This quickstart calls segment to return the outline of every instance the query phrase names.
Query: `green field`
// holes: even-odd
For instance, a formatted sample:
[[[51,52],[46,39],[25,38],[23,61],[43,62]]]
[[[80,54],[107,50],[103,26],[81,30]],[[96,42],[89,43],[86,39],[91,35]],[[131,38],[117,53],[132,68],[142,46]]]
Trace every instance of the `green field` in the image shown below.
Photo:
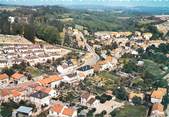
[[[118,111],[115,117],[145,117],[146,115],[146,108],[143,106],[133,106],[130,105],[126,106],[122,109]]]

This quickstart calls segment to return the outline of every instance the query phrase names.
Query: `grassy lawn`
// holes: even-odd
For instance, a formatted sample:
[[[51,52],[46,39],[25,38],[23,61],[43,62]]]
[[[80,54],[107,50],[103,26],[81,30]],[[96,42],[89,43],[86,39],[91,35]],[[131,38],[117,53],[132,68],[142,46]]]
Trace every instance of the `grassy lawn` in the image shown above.
[[[143,71],[148,71],[150,73],[154,76],[159,77],[157,78],[162,78],[162,77],[164,74],[165,73],[161,70],[160,65],[150,60],[146,60],[148,59],[144,60],[144,68],[145,70]]]
[[[116,76],[111,73],[107,72],[103,72],[99,74],[98,75],[99,78],[98,79],[97,78],[98,82],[102,83],[104,88],[107,90],[112,90],[114,86],[118,84],[120,82],[120,78]]]
[[[85,86],[89,88],[93,93],[101,95],[102,94],[106,92],[104,91],[111,90],[115,87],[120,83],[120,78],[118,76],[111,74],[113,73],[107,72],[102,72],[98,74],[96,74],[98,75],[89,79],[86,79],[84,82]]]
[[[128,105],[126,106],[117,113],[116,117],[145,117],[146,115],[146,108],[143,106],[134,106]]]
[[[3,117],[11,117],[12,111],[9,107],[8,109],[3,106],[1,106],[0,109],[0,115]]]
[[[27,71],[32,74],[32,77],[35,77],[41,75],[41,73],[37,68],[31,67],[27,67],[26,70]]]

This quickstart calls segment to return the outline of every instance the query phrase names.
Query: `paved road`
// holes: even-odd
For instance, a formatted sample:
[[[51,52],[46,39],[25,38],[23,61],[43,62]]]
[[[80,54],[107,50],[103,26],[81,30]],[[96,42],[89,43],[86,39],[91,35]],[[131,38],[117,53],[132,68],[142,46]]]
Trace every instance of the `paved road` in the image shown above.
[[[92,58],[91,56],[89,59],[85,61],[85,65],[91,65],[91,66],[95,64],[96,64],[96,63],[100,58],[95,52],[95,51],[90,45],[86,43],[86,47],[88,51],[92,54]]]

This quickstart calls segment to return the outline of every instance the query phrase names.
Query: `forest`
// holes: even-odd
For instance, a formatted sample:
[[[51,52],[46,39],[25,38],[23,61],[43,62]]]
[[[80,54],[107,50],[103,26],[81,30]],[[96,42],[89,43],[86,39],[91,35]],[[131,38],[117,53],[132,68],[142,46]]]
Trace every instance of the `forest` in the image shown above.
[[[124,12],[119,12],[112,10],[104,11],[100,11],[80,10],[70,9],[58,6],[36,6],[32,7],[26,6],[28,7],[19,6],[14,10],[10,11],[6,10],[0,11],[0,33],[2,34],[17,35],[22,35],[29,40],[33,42],[35,37],[37,37],[51,43],[61,44],[61,39],[60,32],[63,32],[63,29],[69,27],[69,26],[74,27],[76,26],[74,25],[79,25],[85,27],[91,34],[97,31],[132,31],[132,32],[136,31],[147,32],[145,31],[151,32],[153,33],[155,37],[153,38],[157,38],[162,37],[162,34],[158,32],[158,31],[154,25],[150,23],[145,25],[140,23],[140,20],[143,16],[140,14],[135,15],[135,14]],[[11,23],[9,20],[9,16],[15,17],[15,21]]]

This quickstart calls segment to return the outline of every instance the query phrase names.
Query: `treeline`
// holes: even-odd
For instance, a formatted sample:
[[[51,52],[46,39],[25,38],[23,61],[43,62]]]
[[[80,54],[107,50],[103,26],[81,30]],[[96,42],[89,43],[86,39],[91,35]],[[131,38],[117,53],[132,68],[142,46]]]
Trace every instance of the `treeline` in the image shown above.
[[[0,13],[0,33],[5,34],[19,35],[23,35],[28,39],[32,41],[36,35],[39,38],[41,38],[46,41],[52,43],[60,43],[60,37],[59,32],[62,32],[64,27],[69,26],[70,26],[74,27],[76,24],[81,25],[87,28],[87,30],[91,33],[98,31],[130,31],[135,32],[133,31],[149,32],[153,33],[153,35],[152,39],[164,39],[164,35],[158,31],[154,24],[147,24],[145,25],[139,24],[140,18],[140,16],[131,14],[126,14],[125,12],[125,15],[120,13],[118,14],[111,11],[107,12],[102,12],[88,11],[82,10],[78,11],[74,10],[69,10],[65,8],[57,6],[40,6],[36,7],[20,7],[13,11],[5,11]],[[10,16],[14,16],[17,20],[15,22],[11,24],[8,20],[9,15]],[[66,22],[63,22],[57,19],[63,19],[65,18],[71,18],[74,20]],[[127,18],[121,18],[125,16]],[[167,38],[169,37],[167,33]]]
[[[35,9],[37,10],[34,10],[34,8],[24,8],[22,7],[14,11],[9,12],[5,11],[1,12],[0,15],[0,34],[13,35],[22,35],[27,39],[33,42],[34,42],[35,37],[37,37],[46,41],[53,44],[61,44],[60,33],[61,32],[63,31],[64,25],[63,23],[59,21],[54,18],[48,17],[48,15],[60,14],[66,12],[66,9],[65,9],[61,7],[41,7],[41,6]],[[15,17],[15,21],[14,22],[10,22],[9,19],[10,16]]]

